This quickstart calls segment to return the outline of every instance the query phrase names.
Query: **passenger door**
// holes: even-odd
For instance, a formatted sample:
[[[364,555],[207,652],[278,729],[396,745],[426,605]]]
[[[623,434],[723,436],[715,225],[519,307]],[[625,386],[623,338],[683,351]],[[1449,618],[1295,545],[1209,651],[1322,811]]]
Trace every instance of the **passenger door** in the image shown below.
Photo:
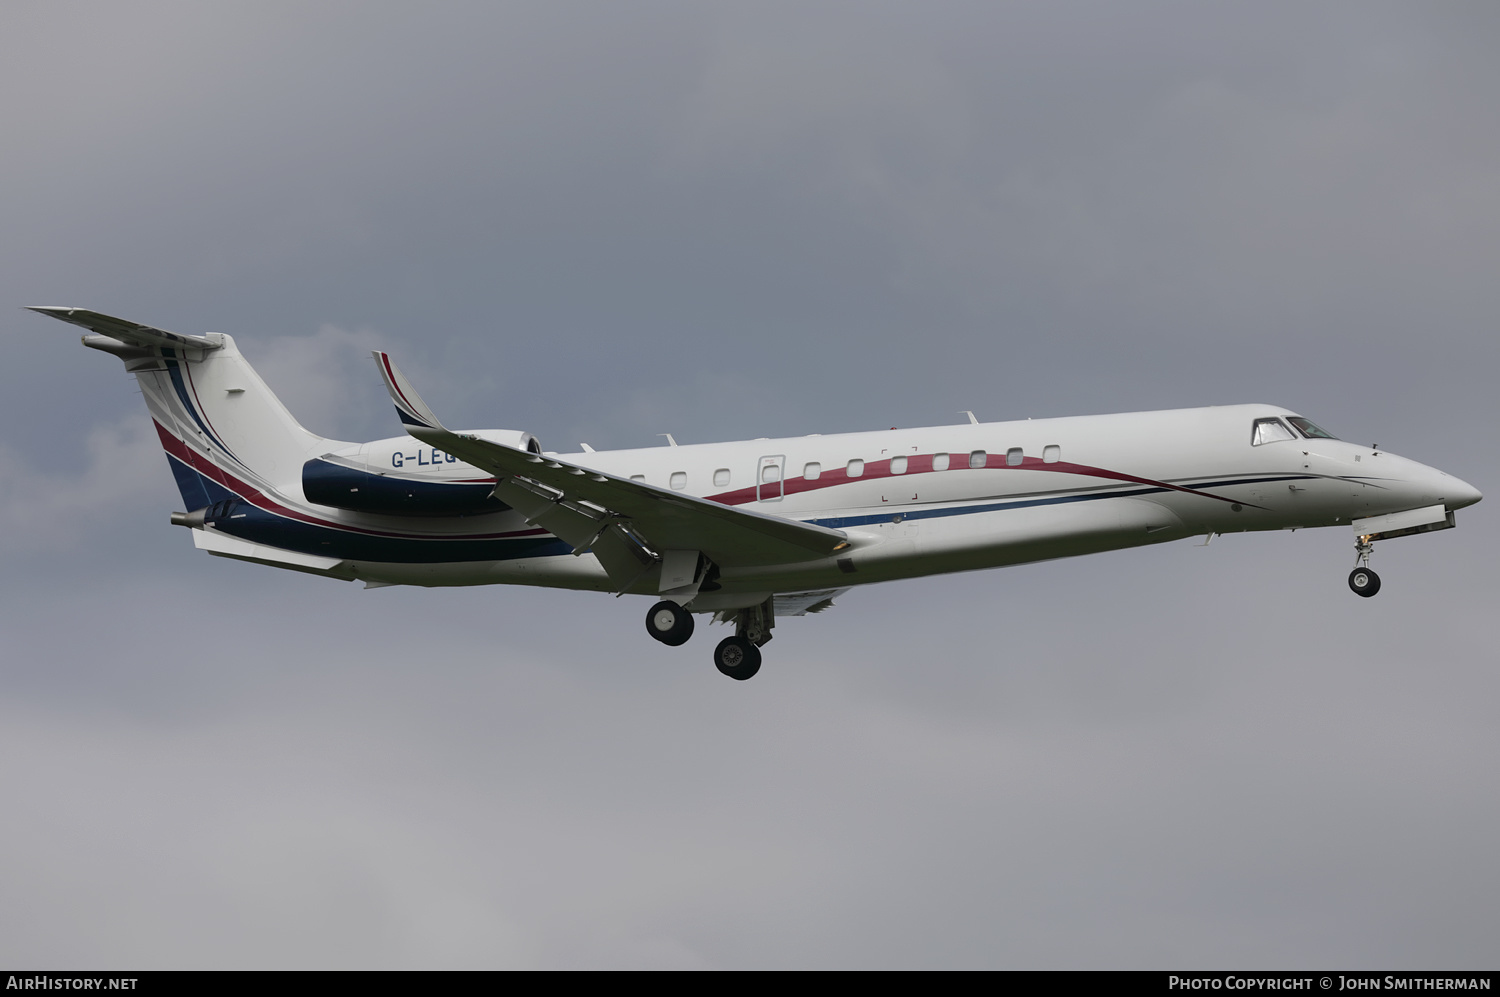
[[[756,492],[757,502],[779,501],[784,495],[785,455],[759,457],[756,475]]]

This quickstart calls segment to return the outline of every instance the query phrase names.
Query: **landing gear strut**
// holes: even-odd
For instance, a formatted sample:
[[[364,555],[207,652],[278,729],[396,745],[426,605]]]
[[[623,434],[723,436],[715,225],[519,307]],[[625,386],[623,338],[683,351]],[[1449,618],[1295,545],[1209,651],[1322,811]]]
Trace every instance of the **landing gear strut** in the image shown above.
[[[762,660],[760,647],[771,639],[774,625],[774,597],[769,597],[761,604],[741,609],[720,611],[715,618],[720,622],[735,622],[736,634],[719,642],[714,653],[714,662],[719,671],[730,678],[741,681],[751,678],[759,671]],[[675,602],[664,600],[654,605],[646,616],[646,630],[653,638],[670,646],[681,646],[692,636],[694,625],[692,614]]]
[[[668,601],[661,601],[651,608],[646,617],[646,629],[652,637],[669,646],[681,646],[693,635],[694,622],[691,614],[675,603]]]
[[[1372,597],[1380,590],[1381,582],[1379,576],[1367,566],[1373,549],[1373,544],[1368,537],[1359,536],[1356,543],[1357,559],[1355,568],[1348,577],[1348,585],[1354,593],[1363,597]]]
[[[735,621],[736,634],[721,641],[715,650],[714,661],[719,671],[728,677],[741,681],[751,678],[758,672],[762,659],[759,648],[772,638],[771,630],[774,626],[774,596],[759,605],[722,613],[717,618],[724,622]]]

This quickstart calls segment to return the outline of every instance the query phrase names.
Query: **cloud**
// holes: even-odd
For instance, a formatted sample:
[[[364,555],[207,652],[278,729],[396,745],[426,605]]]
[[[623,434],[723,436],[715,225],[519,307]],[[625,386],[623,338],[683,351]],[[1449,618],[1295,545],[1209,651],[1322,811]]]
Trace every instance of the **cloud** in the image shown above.
[[[303,425],[316,433],[333,438],[352,439],[376,426],[378,419],[383,419],[389,404],[370,351],[392,349],[390,338],[369,329],[349,330],[325,323],[311,336],[278,336],[265,341],[248,336],[236,343],[271,389]],[[399,425],[394,419],[385,419],[386,436],[401,435]]]
[[[10,554],[71,547],[103,528],[117,528],[121,506],[133,509],[142,499],[173,493],[158,439],[143,409],[137,416],[112,424],[94,426],[87,435],[85,467],[74,473],[47,472],[36,467],[18,450],[8,447],[0,449],[0,529],[4,546]]]

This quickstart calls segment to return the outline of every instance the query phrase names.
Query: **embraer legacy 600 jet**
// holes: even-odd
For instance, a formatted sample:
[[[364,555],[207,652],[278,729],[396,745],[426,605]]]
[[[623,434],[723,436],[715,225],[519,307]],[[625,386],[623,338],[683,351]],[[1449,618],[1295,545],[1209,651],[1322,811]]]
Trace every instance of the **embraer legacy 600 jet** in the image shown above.
[[[1274,405],[1246,405],[993,423],[872,432],[680,446],[557,454],[522,430],[447,430],[384,352],[374,356],[407,435],[361,444],[324,439],[302,428],[224,334],[179,335],[81,309],[39,306],[36,311],[88,329],[84,345],[119,357],[137,378],[187,509],[172,516],[211,554],[374,585],[524,584],[652,596],[646,631],[668,646],[686,643],[699,613],[736,625],[713,654],[718,669],[736,680],[753,676],[777,618],[821,611],[852,585],[1070,556],[1219,533],[1349,525],[1356,536],[1356,564],[1348,583],[1359,596],[1373,596],[1381,583],[1368,564],[1374,541],[1453,527],[1455,510],[1480,501],[1480,492],[1456,477],[1389,453],[1340,441],[1307,419]]]

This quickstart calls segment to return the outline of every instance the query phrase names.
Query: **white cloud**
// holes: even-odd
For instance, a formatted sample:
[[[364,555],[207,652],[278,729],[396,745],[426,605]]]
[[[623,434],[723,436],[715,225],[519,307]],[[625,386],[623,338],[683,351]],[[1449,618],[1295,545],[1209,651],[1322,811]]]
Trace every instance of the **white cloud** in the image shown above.
[[[238,337],[235,342],[267,384],[300,422],[312,432],[335,439],[378,438],[400,435],[400,428],[394,417],[384,418],[390,406],[370,351],[390,348],[389,338],[371,329],[347,329],[324,323],[313,336],[283,336],[261,341],[247,336],[242,343]],[[385,423],[382,433],[375,417],[377,412]],[[377,433],[372,436],[360,436],[374,426]],[[403,360],[403,366],[418,366]]]
[[[88,433],[84,466],[74,474],[43,471],[14,448],[0,446],[0,544],[14,553],[71,546],[101,526],[118,527],[122,508],[134,512],[143,499],[165,493],[175,494],[159,442],[142,403],[139,413],[113,423],[94,426]]]

